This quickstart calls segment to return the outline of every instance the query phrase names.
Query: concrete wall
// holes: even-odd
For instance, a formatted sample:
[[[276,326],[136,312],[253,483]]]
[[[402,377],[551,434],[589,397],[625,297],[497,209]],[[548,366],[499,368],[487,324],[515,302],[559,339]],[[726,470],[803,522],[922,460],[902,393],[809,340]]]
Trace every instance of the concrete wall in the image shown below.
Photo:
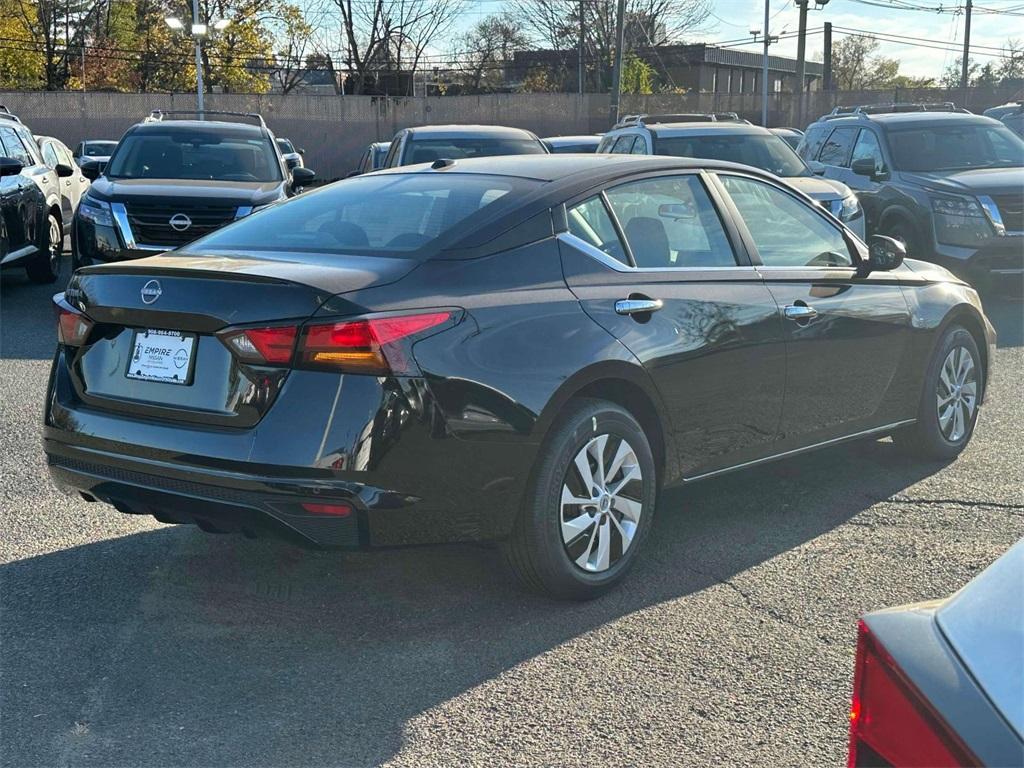
[[[399,128],[422,124],[475,123],[507,125],[530,129],[541,136],[600,132],[608,129],[608,94],[503,94],[405,99],[306,94],[288,95],[211,94],[206,96],[207,109],[261,113],[276,135],[287,137],[306,150],[306,163],[327,180],[342,177],[353,168],[368,142],[389,140]],[[56,136],[71,147],[84,138],[116,138],[154,109],[192,109],[195,104],[194,94],[134,94],[91,92],[2,92],[0,102],[22,117],[35,134]],[[960,92],[932,89],[912,92],[808,93],[804,120],[798,116],[798,104],[791,93],[772,96],[769,103],[770,125],[801,125],[839,104],[864,104],[908,100],[959,100]],[[760,115],[760,94],[691,93],[686,95],[625,96],[619,113],[735,111],[756,122]],[[968,96],[968,106],[977,111],[1012,98],[1013,92],[984,92],[974,89]]]

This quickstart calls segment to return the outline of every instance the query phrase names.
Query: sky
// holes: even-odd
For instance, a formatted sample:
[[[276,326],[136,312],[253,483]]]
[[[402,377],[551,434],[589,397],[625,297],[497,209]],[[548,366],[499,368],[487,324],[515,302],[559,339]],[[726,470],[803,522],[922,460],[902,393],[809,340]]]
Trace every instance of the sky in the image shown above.
[[[876,7],[852,0],[832,0],[822,9],[808,13],[808,30],[820,27],[828,20],[835,26],[941,42],[939,47],[962,48],[964,21],[963,14]],[[689,36],[688,41],[699,42],[732,41],[749,36],[749,30],[763,28],[764,0],[712,0],[712,16],[702,32]],[[1024,43],[1024,0],[976,0],[977,6],[1011,12],[1017,15],[973,13],[971,44],[1001,48],[1012,36]],[[947,65],[955,60],[960,53],[929,48],[909,41],[905,44],[882,42],[879,54],[901,61],[900,73],[912,76],[939,78]],[[798,31],[798,10],[792,0],[770,0],[771,34]],[[469,0],[469,7],[464,13],[455,34],[464,31],[481,18],[516,4],[511,0]],[[783,40],[772,46],[772,54],[795,57],[797,43],[794,38]],[[808,57],[819,60],[823,46],[821,34],[808,36]],[[920,6],[954,8],[960,4],[959,0],[904,0]],[[972,58],[983,64],[991,60],[997,66],[1000,60],[986,56],[972,49]],[[833,43],[841,39],[841,34],[834,30]],[[751,43],[748,50],[761,50],[761,46]],[[870,0],[885,3],[891,0]]]

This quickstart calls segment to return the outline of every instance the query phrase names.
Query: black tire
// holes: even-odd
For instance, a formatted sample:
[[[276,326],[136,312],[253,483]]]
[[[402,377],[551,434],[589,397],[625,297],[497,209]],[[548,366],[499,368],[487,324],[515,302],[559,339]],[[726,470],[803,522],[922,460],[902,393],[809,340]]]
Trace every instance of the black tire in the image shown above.
[[[916,458],[939,460],[949,460],[955,458],[968,444],[973,434],[979,411],[978,403],[983,396],[986,384],[979,350],[974,338],[963,326],[953,325],[946,329],[936,347],[927,369],[916,423],[893,434],[893,440],[904,453]],[[956,414],[952,416],[953,421],[944,423],[940,418],[939,395],[945,396],[946,385],[942,381],[943,369],[951,355],[958,349],[969,355],[974,374],[971,380],[974,384],[973,407],[960,410],[959,419],[963,426],[961,435],[956,429]],[[951,404],[964,401],[954,398]],[[961,394],[965,388],[961,388],[956,391]]]
[[[58,279],[61,270],[64,236],[63,227],[58,217],[50,213],[47,220],[46,247],[30,262],[25,267],[28,278],[33,282],[43,284],[53,283]]]
[[[639,424],[627,411],[612,403],[593,399],[580,399],[572,402],[551,430],[538,456],[523,506],[511,536],[502,546],[506,559],[514,573],[528,589],[551,597],[580,600],[592,599],[604,593],[621,581],[635,560],[652,525],[658,489],[655,466],[648,439]],[[583,499],[582,475],[576,468],[575,460],[594,440],[606,435],[605,468],[611,473],[619,445],[624,442],[635,461],[622,462],[622,467],[635,467],[641,478],[626,481],[627,474],[635,478],[635,474],[623,468],[605,478],[608,489],[613,491],[621,482],[624,492],[617,497],[610,497],[610,506],[599,503],[577,506],[574,501],[565,507],[581,525],[587,524],[584,513],[596,522],[587,531],[582,530],[568,545],[563,540],[563,488],[576,487],[572,494]],[[570,547],[585,561],[589,553],[599,562],[603,542],[607,542],[609,567],[592,571],[578,565],[570,555]],[[640,511],[635,524],[619,512],[627,502],[635,511],[638,502]],[[626,544],[625,532],[632,525],[631,540]]]

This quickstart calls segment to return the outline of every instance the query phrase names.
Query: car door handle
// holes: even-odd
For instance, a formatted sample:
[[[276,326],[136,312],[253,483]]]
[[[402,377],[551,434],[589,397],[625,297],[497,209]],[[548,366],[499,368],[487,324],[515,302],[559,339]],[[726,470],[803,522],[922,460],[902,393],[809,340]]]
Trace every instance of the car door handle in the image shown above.
[[[654,312],[662,308],[663,304],[662,300],[656,300],[648,299],[644,300],[636,299],[625,299],[616,301],[615,306],[615,313],[622,315],[629,315]]]
[[[801,304],[796,305],[789,305],[784,308],[784,313],[787,318],[798,322],[803,321],[808,321],[816,317],[818,313],[813,307]]]

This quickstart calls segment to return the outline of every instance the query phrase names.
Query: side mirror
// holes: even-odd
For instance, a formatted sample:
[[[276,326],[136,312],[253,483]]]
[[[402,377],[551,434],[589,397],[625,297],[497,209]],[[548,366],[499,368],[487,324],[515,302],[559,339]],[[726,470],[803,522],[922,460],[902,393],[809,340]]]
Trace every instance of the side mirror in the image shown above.
[[[876,175],[876,166],[874,158],[861,158],[853,161],[851,168],[854,174],[867,177],[873,179]]]
[[[56,173],[59,178],[66,178],[72,176],[74,171],[71,166],[62,163],[58,163],[54,169]]]
[[[903,262],[906,256],[906,248],[904,244],[890,237],[876,234],[870,237],[868,241],[869,255],[862,271],[867,274],[873,271],[891,271],[899,267]]]
[[[303,167],[297,167],[291,170],[293,186],[300,187],[304,186],[312,182],[316,177],[316,173],[311,169]]]
[[[84,161],[80,166],[83,177],[84,176],[91,181],[96,181],[101,174],[100,164],[94,161]]]
[[[23,168],[23,164],[19,161],[13,158],[7,157],[0,157],[0,177],[17,175],[20,174]]]
[[[658,213],[660,217],[670,219],[675,221],[682,220],[691,220],[696,218],[696,212],[692,205],[684,203],[676,204],[663,204],[659,206]]]
[[[297,150],[298,154],[303,155],[305,155],[306,150],[303,148],[298,148]]]

